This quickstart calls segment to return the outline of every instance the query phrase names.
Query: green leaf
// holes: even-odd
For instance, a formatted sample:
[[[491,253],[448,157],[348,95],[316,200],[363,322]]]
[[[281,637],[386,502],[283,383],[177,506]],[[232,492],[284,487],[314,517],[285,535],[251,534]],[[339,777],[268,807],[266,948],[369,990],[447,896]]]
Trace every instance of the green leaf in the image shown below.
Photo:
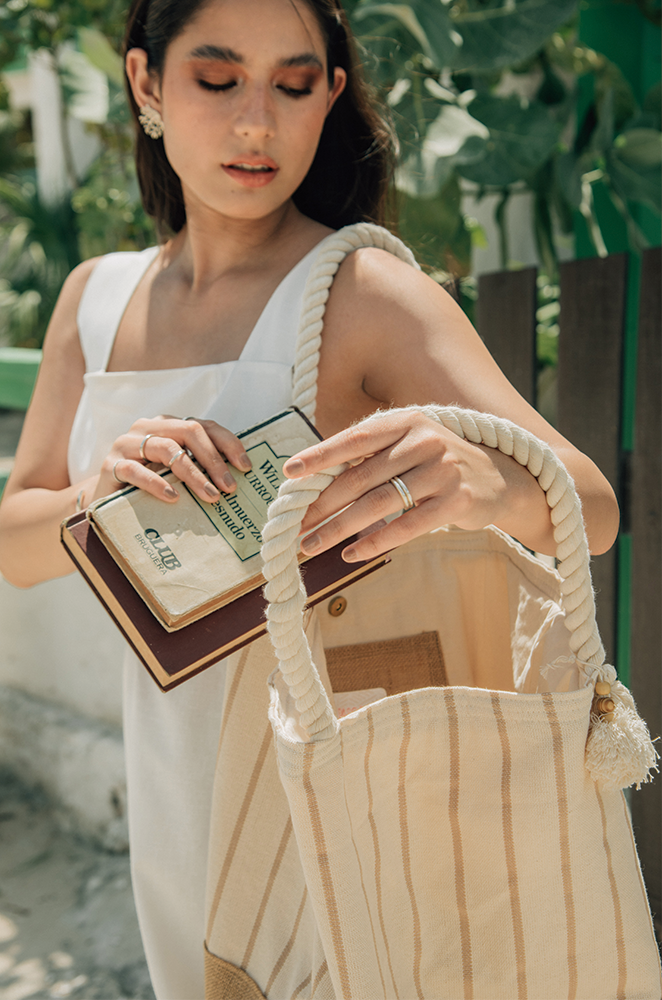
[[[466,4],[454,5],[451,12],[454,26],[463,39],[463,46],[458,50],[454,66],[455,70],[485,72],[522,63],[536,53],[551,34],[570,19],[577,7],[577,0],[504,0],[498,3],[485,4],[479,0],[469,0]]]
[[[414,38],[420,49],[439,69],[450,68],[458,72],[472,71],[486,73],[522,62],[536,53],[551,33],[567,21],[576,10],[577,0],[490,0],[451,0],[447,4],[437,0],[411,0],[407,3],[394,4],[390,3],[380,4],[365,0],[355,8],[354,19],[359,22],[368,15],[384,19],[395,18]]]
[[[96,68],[82,52],[64,48],[60,53],[58,69],[65,99],[69,113],[83,122],[102,124],[107,120],[109,107],[109,90],[106,75]]]
[[[449,177],[456,163],[466,164],[478,160],[483,154],[485,143],[489,136],[488,129],[464,109],[455,105],[443,105],[435,121],[429,127],[419,151],[410,155],[397,171],[397,187],[412,196],[425,198],[434,196]]]
[[[107,38],[97,28],[83,27],[78,30],[79,47],[92,65],[102,72],[118,87],[124,87],[124,72],[122,58],[113,48]]]
[[[625,131],[615,138],[614,145],[619,159],[629,166],[644,169],[659,167],[662,162],[662,132],[649,128],[633,128]]]
[[[490,95],[478,95],[470,105],[471,115],[489,128],[489,138],[485,145],[484,155],[478,162],[459,165],[458,170],[465,178],[481,185],[493,187],[506,187],[520,180],[526,180],[552,153],[560,135],[561,124],[557,122],[546,105],[534,102],[527,106],[522,104],[517,97],[500,98]]]

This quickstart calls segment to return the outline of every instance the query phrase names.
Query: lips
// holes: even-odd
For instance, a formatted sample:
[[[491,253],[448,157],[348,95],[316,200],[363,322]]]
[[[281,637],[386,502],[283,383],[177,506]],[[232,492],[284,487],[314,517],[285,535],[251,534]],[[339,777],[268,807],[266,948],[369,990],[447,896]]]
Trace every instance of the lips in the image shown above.
[[[274,179],[278,171],[278,165],[268,157],[245,156],[247,157],[238,157],[233,161],[222,165],[222,169],[237,182],[243,186],[252,188],[266,186]]]

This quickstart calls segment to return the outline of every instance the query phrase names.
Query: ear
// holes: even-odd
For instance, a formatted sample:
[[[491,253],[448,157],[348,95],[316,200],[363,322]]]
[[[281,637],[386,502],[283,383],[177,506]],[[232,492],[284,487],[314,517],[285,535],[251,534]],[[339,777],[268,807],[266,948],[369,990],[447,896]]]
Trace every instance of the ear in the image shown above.
[[[148,69],[148,60],[147,53],[141,48],[132,48],[126,53],[125,67],[128,80],[135,100],[139,108],[147,104],[159,112],[162,110],[159,85],[156,74]]]
[[[334,79],[332,87],[329,91],[327,107],[327,115],[328,115],[337,99],[345,88],[347,80],[347,75],[345,70],[340,67],[334,67]]]

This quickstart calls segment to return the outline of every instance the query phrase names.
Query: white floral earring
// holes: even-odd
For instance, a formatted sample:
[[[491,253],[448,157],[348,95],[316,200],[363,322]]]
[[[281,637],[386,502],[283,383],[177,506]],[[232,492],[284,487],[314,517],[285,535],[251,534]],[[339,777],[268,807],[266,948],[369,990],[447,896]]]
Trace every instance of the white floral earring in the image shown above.
[[[145,103],[140,109],[138,119],[144,130],[147,136],[153,139],[158,139],[163,136],[164,128],[164,124],[160,113],[149,105]]]

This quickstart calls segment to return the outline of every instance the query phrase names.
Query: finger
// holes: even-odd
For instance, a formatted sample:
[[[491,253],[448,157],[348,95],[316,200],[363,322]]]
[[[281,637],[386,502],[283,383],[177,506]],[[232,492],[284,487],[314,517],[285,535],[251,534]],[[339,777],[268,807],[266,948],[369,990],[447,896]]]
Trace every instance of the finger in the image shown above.
[[[226,492],[233,490],[235,483],[225,458],[241,471],[248,471],[251,467],[251,463],[242,443],[235,435],[212,420],[189,418],[183,419],[163,417],[153,421],[141,421],[134,425],[134,429],[142,444],[146,432],[151,432],[151,436],[144,446],[143,452],[147,461],[158,461],[166,465],[174,453],[162,452],[162,439],[168,439],[187,448],[207,472],[211,480],[220,489]],[[161,443],[155,448],[154,442],[155,438],[162,438]]]
[[[142,450],[147,461],[171,468],[174,473],[202,499],[208,501],[218,498],[220,490],[230,492],[236,488],[236,483],[227,466],[206,434],[201,427],[192,427],[189,435],[181,433],[181,427],[171,429],[173,434],[179,432],[178,436],[181,440],[155,435],[149,438]],[[204,468],[205,472],[201,471],[188,455],[186,448]]]
[[[119,490],[124,485],[131,485],[139,488],[161,500],[172,503],[177,501],[179,497],[179,492],[161,476],[138,461],[122,458],[112,463],[112,467],[106,470],[106,462],[102,471],[109,473],[112,481],[115,485],[115,490]]]
[[[302,522],[302,531],[310,530],[315,526],[366,495],[386,484],[396,475],[401,476],[406,472],[408,477],[421,478],[414,466],[420,466],[425,457],[418,448],[412,448],[406,455],[399,455],[395,446],[380,452],[369,459],[346,470],[326,488],[309,508]],[[395,487],[390,485],[389,496],[400,497]],[[427,496],[427,489],[423,488],[416,494],[416,498]],[[404,505],[401,501],[393,510],[399,510]],[[409,467],[403,470],[402,462],[407,462]],[[377,516],[385,516],[382,512]]]
[[[232,432],[212,420],[203,419],[199,420],[188,418],[187,424],[196,431],[199,427],[213,444],[217,453],[221,453],[231,465],[243,472],[251,470],[252,464],[243,444]]]
[[[401,545],[427,532],[440,525],[437,499],[433,498],[424,502],[391,522],[385,527],[370,533],[358,539],[342,552],[343,560],[350,563],[370,560]]]
[[[319,553],[337,544],[350,536],[372,527],[375,523],[403,509],[403,497],[391,481],[387,481],[362,496],[354,503],[347,507],[331,520],[319,526],[313,534],[305,537],[301,542],[301,549],[306,555]],[[409,488],[405,483],[405,487],[409,493]]]
[[[401,415],[394,415],[393,419],[387,417],[366,421],[342,431],[328,439],[300,452],[285,463],[284,472],[290,478],[298,478],[304,475],[314,474],[331,467],[373,455],[399,442],[407,432],[411,422],[404,421]]]

